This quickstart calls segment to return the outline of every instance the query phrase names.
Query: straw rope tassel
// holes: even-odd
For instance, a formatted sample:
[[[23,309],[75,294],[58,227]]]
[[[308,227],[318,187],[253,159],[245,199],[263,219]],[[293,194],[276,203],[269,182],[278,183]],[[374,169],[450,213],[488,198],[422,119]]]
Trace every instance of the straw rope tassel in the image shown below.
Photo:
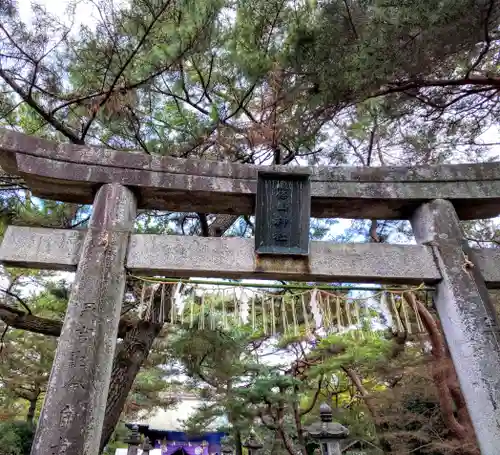
[[[222,301],[221,303],[220,298],[221,292],[220,287],[217,287],[217,292],[214,298],[215,303],[214,316],[219,314],[219,312],[222,314]],[[214,326],[217,327],[218,318],[215,318]],[[221,304],[220,309],[219,306],[219,301]],[[222,321],[222,315],[221,318],[220,320]]]
[[[155,291],[154,285],[151,285],[150,288],[151,289],[148,303],[146,307],[146,314],[145,318],[147,319],[151,319],[151,322],[156,322],[156,316],[153,312],[153,302]]]
[[[349,327],[353,326],[352,325],[351,313],[350,308],[350,302],[347,300],[345,300],[345,309],[348,326]]]
[[[389,293],[392,306],[395,314],[397,329],[398,332],[404,332],[404,328],[398,311],[394,297],[393,293]]]
[[[162,318],[164,314],[163,307],[161,299],[161,287],[159,284],[158,286],[155,290],[155,291],[159,289],[160,291],[160,304],[159,308],[155,309],[154,313],[155,321],[161,324],[163,322],[162,319]],[[153,302],[150,303],[153,305]]]
[[[237,304],[236,300],[235,291],[233,287],[232,290],[232,323],[235,328],[237,325]]]
[[[255,301],[256,297],[255,294],[253,294],[251,299],[251,303],[252,321],[252,330],[255,331],[256,327],[256,314]]]
[[[330,298],[332,296],[329,294],[327,294],[326,305],[327,305],[326,310],[327,310],[328,324],[328,328],[327,333],[333,332],[334,326],[334,316],[332,310]]]
[[[180,319],[181,325],[184,325],[184,316],[186,308],[185,300],[184,298],[184,302],[180,302],[180,298],[179,297],[179,302],[182,303],[182,311],[181,309],[181,305],[179,305]],[[179,291],[180,293],[180,290]]]
[[[317,303],[319,319],[320,324],[319,327],[324,327],[327,325],[328,321],[328,317],[326,313],[325,301],[326,299],[321,291],[318,291],[317,298]]]
[[[286,315],[285,300],[285,296],[281,296],[281,306],[282,320],[283,330],[283,334],[287,335],[287,322]]]
[[[176,312],[175,297],[175,293],[173,287],[170,290],[170,324],[175,324],[176,322]],[[162,287],[162,298],[165,302],[166,298],[167,290],[167,285],[163,284]]]
[[[237,289],[233,288],[233,292],[234,312],[234,318],[235,326],[238,327],[240,326],[240,320],[241,318],[239,301],[236,295],[236,290]]]
[[[326,307],[327,296],[320,291],[319,290],[318,300],[320,317],[321,321],[321,325],[324,329],[326,331],[329,324],[329,320],[327,306]]]
[[[293,298],[292,305],[292,314],[294,330],[294,335],[297,336],[298,334],[297,313],[296,315],[296,300],[297,299]]]
[[[336,311],[337,327],[337,331],[340,335],[342,326],[341,313],[341,307],[340,296],[337,296],[336,299]]]
[[[171,321],[172,324],[176,324],[179,320],[180,312],[179,299],[177,299],[176,291],[177,287],[169,289],[170,294],[172,313],[173,318]],[[167,288],[165,290],[167,293]]]
[[[162,314],[162,310],[161,293],[160,295],[160,304],[158,308],[155,307],[154,302],[154,295],[150,295],[150,304],[152,311],[153,318],[151,319],[156,323],[160,323],[162,322],[161,318]],[[156,290],[160,289],[161,292],[161,286],[154,286],[154,293],[156,293]]]
[[[193,328],[194,322],[194,303],[193,299],[190,299],[190,328]]]
[[[149,305],[148,303],[150,313],[152,317],[153,322],[159,322],[158,319],[159,314],[156,313],[154,305],[154,299],[156,292],[156,286],[152,284],[149,300]]]
[[[407,329],[407,333],[410,334],[412,333],[411,324],[408,313],[407,304],[403,296],[401,294],[401,303],[403,315],[405,321],[405,325]]]
[[[328,315],[326,312],[326,298],[321,291],[318,291],[318,311],[320,323],[320,327],[325,328],[328,324]]]
[[[354,304],[355,312],[357,320],[357,327],[359,327],[359,332],[362,340],[363,338],[364,340],[363,327],[360,316],[359,302],[356,300],[355,299]]]
[[[304,294],[302,294],[302,300],[301,298],[302,303],[302,307],[304,319],[305,329],[308,334],[310,333],[310,327],[307,309],[307,306],[306,306]]]
[[[231,286],[225,290],[223,284],[215,283],[215,289],[206,291],[203,287],[204,283],[193,283],[193,289],[186,295],[180,292],[185,287],[185,282],[167,279],[146,278],[136,277],[141,281],[142,287],[137,308],[143,317],[155,323],[188,324],[190,328],[208,329],[213,330],[222,325],[228,330],[232,325],[251,327],[253,331],[263,328],[265,335],[292,334],[292,322],[294,335],[301,334],[302,319],[299,315],[302,306],[304,328],[308,337],[318,329],[327,334],[334,332],[342,333],[351,328],[361,331],[360,338],[365,339],[365,330],[374,336],[376,331],[371,322],[374,317],[370,313],[371,299],[380,298],[379,304],[394,330],[412,333],[425,333],[425,328],[418,306],[420,302],[406,297],[402,290],[389,288],[368,297],[349,298],[327,290],[311,287],[307,290],[294,293],[278,294],[274,291],[263,290],[248,294],[246,286]],[[232,290],[232,298],[227,298],[226,294]],[[261,303],[262,316],[257,314]],[[409,291],[421,291],[422,286]],[[287,313],[291,303],[291,314]],[[366,314],[367,327],[364,327]],[[197,313],[198,303],[201,310]],[[227,308],[229,302],[232,309]],[[220,306],[219,297],[222,301]],[[190,308],[186,306],[189,302]]]
[[[345,309],[348,323],[349,329],[349,333],[353,336],[352,330],[351,329],[353,324],[351,316],[351,309],[350,307],[351,305],[349,300],[345,300]]]
[[[384,311],[389,313],[391,326],[393,326],[394,322],[394,318],[392,316],[389,305],[387,301],[387,297],[385,292],[381,292],[380,295],[380,300],[379,305],[382,310],[382,314],[384,314]]]
[[[367,327],[369,338],[372,338],[374,335],[372,328],[372,326],[370,312],[368,305],[368,300],[369,299],[365,300],[364,311],[367,322]]]
[[[413,311],[414,309],[417,324],[417,328],[419,333],[426,333],[426,331],[424,325],[417,307],[416,298],[413,301]]]
[[[328,326],[328,315],[327,311],[326,302],[327,296],[322,291],[318,291],[318,310],[320,321],[320,327],[324,328]]]
[[[225,295],[224,289],[223,288],[221,292],[222,304],[222,314],[223,324],[224,330],[228,330],[228,320],[226,308]]]
[[[288,313],[288,300],[285,300],[284,303],[284,321],[286,329],[286,333],[288,333],[292,330],[290,330],[290,325]],[[292,295],[292,302],[294,298]]]
[[[205,295],[202,294],[201,299],[201,304],[200,313],[201,319],[200,318],[202,330],[203,329],[205,329]]]
[[[165,284],[162,283],[160,286],[160,309],[159,322],[164,323],[166,319],[165,308]]]
[[[264,298],[262,298],[262,310],[263,328],[263,332],[266,336],[267,334],[267,318],[266,303],[266,299]]]
[[[320,304],[321,314],[322,326],[324,329],[327,334],[329,331],[330,323],[331,325],[328,309],[328,303],[329,295],[320,291]]]
[[[215,330],[215,298],[213,295],[210,299],[209,316],[210,331],[211,330]]]
[[[142,287],[140,300],[139,305],[143,314],[143,317],[147,317],[147,307],[145,307],[145,300],[146,292],[147,282],[143,281],[142,283]]]
[[[320,299],[320,294],[317,289],[313,289],[311,293],[310,300],[310,304],[309,304],[313,318],[314,325],[317,330],[321,325],[320,302],[319,297]]]
[[[271,331],[272,330],[271,334],[274,336],[276,333],[276,319],[274,303],[275,303],[274,297],[271,297],[271,309],[272,327]]]

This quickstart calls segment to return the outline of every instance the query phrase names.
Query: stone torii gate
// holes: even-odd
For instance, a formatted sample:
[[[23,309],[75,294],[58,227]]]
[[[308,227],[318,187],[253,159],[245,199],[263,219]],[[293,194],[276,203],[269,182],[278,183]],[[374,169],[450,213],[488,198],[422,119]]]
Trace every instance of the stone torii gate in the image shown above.
[[[488,296],[488,288],[500,288],[500,249],[471,249],[464,237],[458,221],[493,217],[500,214],[500,163],[404,168],[333,168],[297,169],[243,165],[215,162],[176,159],[56,143],[4,130],[0,134],[0,166],[10,174],[20,175],[35,196],[67,202],[94,204],[88,231],[14,227],[8,227],[0,251],[0,260],[8,266],[77,271],[31,455],[97,455],[102,428],[127,270],[136,273],[174,277],[210,277],[416,284],[425,283],[436,286],[436,307],[483,455],[498,455],[500,444],[500,348],[498,342],[498,322]],[[149,209],[243,215],[263,212],[258,203],[262,175],[270,173],[278,180],[309,175],[297,202],[291,192],[290,206],[307,216],[351,218],[410,219],[418,245],[308,243],[307,232],[300,231],[297,255],[261,254],[252,239],[212,238],[132,234],[137,209]],[[258,233],[262,241],[283,241],[283,234]],[[267,202],[272,205],[286,193],[270,193]],[[304,223],[298,212],[287,215]]]

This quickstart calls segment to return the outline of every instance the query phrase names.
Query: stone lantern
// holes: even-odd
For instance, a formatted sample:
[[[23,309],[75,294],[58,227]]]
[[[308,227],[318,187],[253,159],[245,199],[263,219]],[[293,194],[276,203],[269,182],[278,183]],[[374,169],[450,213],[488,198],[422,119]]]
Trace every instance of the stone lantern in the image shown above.
[[[127,455],[137,455],[139,446],[141,442],[141,437],[139,433],[139,429],[138,425],[132,425],[130,429],[130,433],[128,437],[123,441],[129,446],[128,448]]]
[[[255,434],[252,429],[249,437],[246,441],[246,442],[242,444],[242,446],[248,449],[248,455],[257,455],[258,451],[263,448],[263,446],[260,441],[258,441]]]
[[[349,434],[349,430],[339,423],[333,421],[333,415],[331,407],[324,403],[320,407],[320,421],[312,424],[306,428],[308,435],[313,439],[319,442],[321,449],[322,455],[341,455],[340,440],[347,438]]]

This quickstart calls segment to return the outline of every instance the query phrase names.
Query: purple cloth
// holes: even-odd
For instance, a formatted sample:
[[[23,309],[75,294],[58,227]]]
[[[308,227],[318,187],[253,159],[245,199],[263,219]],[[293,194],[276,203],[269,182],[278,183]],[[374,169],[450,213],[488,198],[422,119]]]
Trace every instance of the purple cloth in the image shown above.
[[[203,447],[200,443],[190,443],[186,442],[168,443],[166,448],[161,446],[158,440],[154,447],[162,449],[162,455],[173,455],[175,452],[179,451],[177,455],[209,455],[208,449],[208,445]]]

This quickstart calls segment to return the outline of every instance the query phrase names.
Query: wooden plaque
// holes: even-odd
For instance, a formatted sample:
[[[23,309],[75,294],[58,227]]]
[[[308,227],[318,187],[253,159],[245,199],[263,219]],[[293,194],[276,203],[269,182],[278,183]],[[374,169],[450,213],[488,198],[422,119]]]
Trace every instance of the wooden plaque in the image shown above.
[[[257,254],[292,255],[309,255],[309,238],[311,195],[309,174],[259,172],[256,198],[255,241],[255,249]]]

